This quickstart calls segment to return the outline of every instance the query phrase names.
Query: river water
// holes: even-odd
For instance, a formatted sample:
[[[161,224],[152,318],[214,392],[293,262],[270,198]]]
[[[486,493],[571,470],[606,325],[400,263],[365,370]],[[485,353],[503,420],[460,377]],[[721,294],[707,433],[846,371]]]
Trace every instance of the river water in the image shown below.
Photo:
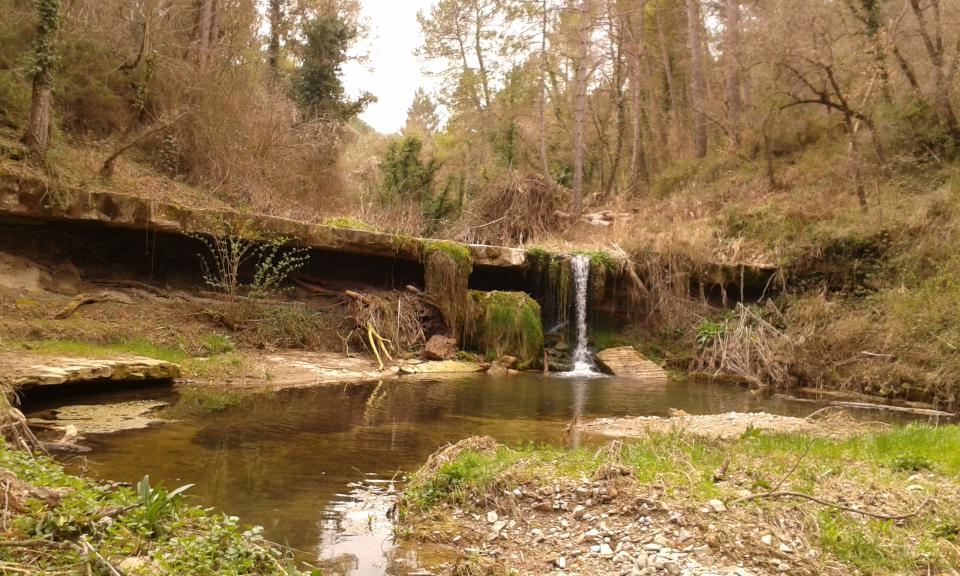
[[[69,466],[105,479],[136,482],[145,474],[171,488],[191,482],[194,501],[240,517],[244,523],[264,525],[267,537],[299,550],[299,557],[319,564],[327,574],[371,575],[404,574],[416,561],[417,550],[393,549],[385,509],[395,479],[414,470],[439,446],[473,435],[491,435],[509,446],[533,442],[560,444],[564,427],[576,412],[587,418],[623,415],[667,415],[671,407],[695,414],[735,411],[758,411],[801,416],[816,410],[816,405],[793,403],[732,387],[684,382],[647,382],[614,378],[562,378],[529,374],[499,377],[483,374],[441,378],[418,378],[295,389],[253,395],[215,412],[186,408],[187,400],[173,389],[115,391],[82,403],[106,403],[146,397],[169,402],[168,416],[177,421],[138,430],[87,437],[93,452],[69,461]]]

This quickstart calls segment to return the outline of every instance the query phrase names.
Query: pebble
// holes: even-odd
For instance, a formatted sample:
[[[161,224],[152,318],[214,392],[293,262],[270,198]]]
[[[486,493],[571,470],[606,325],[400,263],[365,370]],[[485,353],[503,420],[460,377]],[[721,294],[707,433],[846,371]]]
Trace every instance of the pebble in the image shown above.
[[[725,505],[721,500],[717,499],[713,499],[708,501],[707,505],[713,512],[718,513],[722,513],[727,511],[727,507]]]
[[[554,561],[555,566],[560,569],[565,569],[567,564],[566,560],[564,556],[558,556]]]
[[[766,534],[761,537],[761,542],[766,545],[768,546],[772,546],[773,542],[773,538],[770,534]]]
[[[587,508],[581,505],[577,505],[573,511],[573,517],[578,520],[583,518],[586,513]]]
[[[489,511],[486,516],[487,521],[492,524],[497,522],[499,518],[498,513],[495,511]]]
[[[606,557],[613,556],[614,553],[611,547],[606,543],[601,543],[599,547],[599,552],[601,556]]]

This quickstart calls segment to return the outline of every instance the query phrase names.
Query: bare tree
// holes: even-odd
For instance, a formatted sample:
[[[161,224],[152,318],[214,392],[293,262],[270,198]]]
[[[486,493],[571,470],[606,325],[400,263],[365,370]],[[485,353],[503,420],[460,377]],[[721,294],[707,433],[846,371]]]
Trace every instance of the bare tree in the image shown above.
[[[579,31],[575,64],[574,93],[574,162],[573,185],[573,213],[578,216],[583,212],[584,178],[585,126],[587,91],[590,73],[589,53],[592,31],[592,24],[590,0],[581,0],[579,7]]]
[[[688,38],[690,54],[690,91],[691,105],[693,109],[693,137],[696,156],[701,158],[707,155],[707,121],[704,111],[706,88],[706,83],[704,65],[704,50],[702,40],[702,22],[700,12],[700,0],[686,0],[688,31]]]
[[[55,45],[59,23],[60,0],[39,0],[36,5],[37,36],[32,66],[32,92],[31,111],[28,129],[23,139],[27,145],[31,155],[39,159],[44,159],[49,145],[53,73],[56,57]]]
[[[724,49],[724,58],[726,62],[727,74],[727,104],[730,132],[736,146],[740,146],[742,142],[742,99],[740,69],[741,37],[740,9],[739,0],[726,0],[725,42]]]
[[[540,67],[538,108],[539,122],[539,152],[543,176],[547,181],[551,180],[550,169],[547,146],[546,107],[547,103],[547,76],[549,72],[549,63],[547,53],[547,42],[549,19],[549,13],[548,0],[542,0],[541,4],[540,39]]]
[[[632,116],[631,189],[635,191],[640,185],[648,183],[649,177],[642,127],[643,117],[642,106],[643,94],[642,77],[646,75],[642,71],[644,59],[646,53],[645,38],[645,18],[646,0],[639,0],[636,7],[636,18],[634,24],[633,11],[627,11],[624,17],[627,34],[629,39],[628,70],[631,100]]]

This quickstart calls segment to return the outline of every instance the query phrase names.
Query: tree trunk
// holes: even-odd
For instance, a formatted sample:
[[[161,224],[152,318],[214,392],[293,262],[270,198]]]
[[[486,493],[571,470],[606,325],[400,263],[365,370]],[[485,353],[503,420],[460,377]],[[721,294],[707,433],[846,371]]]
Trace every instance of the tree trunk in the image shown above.
[[[268,62],[274,82],[279,80],[280,74],[279,66],[280,60],[281,36],[281,31],[283,16],[282,0],[270,0],[269,9],[269,19],[270,33],[268,45]]]
[[[198,15],[197,37],[198,63],[201,70],[206,69],[209,57],[209,45],[212,16],[212,6],[213,0],[201,0],[200,9]]]
[[[642,128],[642,101],[641,68],[644,55],[646,51],[644,43],[645,12],[646,0],[640,0],[638,10],[638,23],[635,28],[630,12],[626,16],[626,25],[627,31],[630,35],[631,44],[628,67],[629,82],[631,91],[632,123],[631,180],[631,190],[635,192],[641,184],[645,185],[649,182]]]
[[[618,180],[626,130],[626,101],[623,87],[624,81],[623,64],[624,20],[623,14],[617,14],[615,23],[611,13],[609,30],[611,49],[614,59],[614,85],[617,115],[616,126],[616,143],[611,163],[610,176],[604,189],[604,194],[607,198],[611,195]]]
[[[574,135],[573,212],[575,216],[581,215],[583,210],[583,204],[585,129],[586,101],[589,71],[588,54],[592,32],[589,0],[581,0],[579,11],[580,15],[578,51],[575,72]]]
[[[546,127],[546,109],[547,91],[546,84],[548,71],[547,48],[548,16],[548,7],[547,0],[543,0],[541,7],[542,11],[541,18],[540,81],[540,92],[538,105],[539,123],[539,152],[543,175],[544,179],[550,182],[551,178],[547,146]]]
[[[32,91],[31,111],[28,129],[23,139],[29,149],[30,155],[37,159],[43,160],[49,146],[53,72],[55,63],[55,43],[58,29],[60,0],[39,0],[36,7],[37,25],[37,36],[35,46],[35,58]]]
[[[704,103],[706,88],[703,56],[702,33],[702,24],[699,7],[700,0],[686,0],[688,28],[688,37],[690,53],[690,80],[691,106],[693,110],[693,138],[696,157],[701,158],[706,157],[707,147],[707,141],[706,118],[704,114]]]
[[[740,63],[739,59],[741,51],[740,32],[740,15],[739,0],[726,0],[726,21],[724,55],[727,66],[727,95],[728,115],[732,137],[735,145],[739,148],[742,143],[742,104],[740,72]]]
[[[484,105],[484,109],[489,109],[491,102],[491,98],[488,78],[483,55],[482,42],[482,21],[479,3],[475,1],[475,37],[474,48],[478,64],[478,69],[480,76],[483,99]]]

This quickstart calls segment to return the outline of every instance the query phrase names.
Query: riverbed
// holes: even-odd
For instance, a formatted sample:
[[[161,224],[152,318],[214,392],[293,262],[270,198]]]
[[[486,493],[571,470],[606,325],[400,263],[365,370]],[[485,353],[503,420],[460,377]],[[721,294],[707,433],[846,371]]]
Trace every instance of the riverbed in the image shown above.
[[[647,382],[617,378],[562,378],[532,374],[500,376],[481,374],[439,378],[422,377],[287,390],[231,398],[204,409],[184,389],[168,388],[113,391],[29,407],[47,413],[58,404],[106,404],[147,399],[168,404],[156,414],[168,422],[112,434],[87,434],[88,454],[64,459],[74,471],[83,470],[103,479],[136,482],[146,474],[170,488],[190,483],[193,501],[238,516],[245,523],[263,525],[268,538],[296,549],[300,558],[317,564],[328,574],[359,576],[408,573],[429,550],[397,549],[392,544],[392,526],[385,514],[405,472],[413,472],[437,447],[473,435],[489,435],[510,446],[534,443],[565,445],[591,441],[564,432],[571,419],[634,415],[668,415],[673,408],[692,414],[761,411],[786,415],[807,415],[818,407],[733,387],[678,381]]]

